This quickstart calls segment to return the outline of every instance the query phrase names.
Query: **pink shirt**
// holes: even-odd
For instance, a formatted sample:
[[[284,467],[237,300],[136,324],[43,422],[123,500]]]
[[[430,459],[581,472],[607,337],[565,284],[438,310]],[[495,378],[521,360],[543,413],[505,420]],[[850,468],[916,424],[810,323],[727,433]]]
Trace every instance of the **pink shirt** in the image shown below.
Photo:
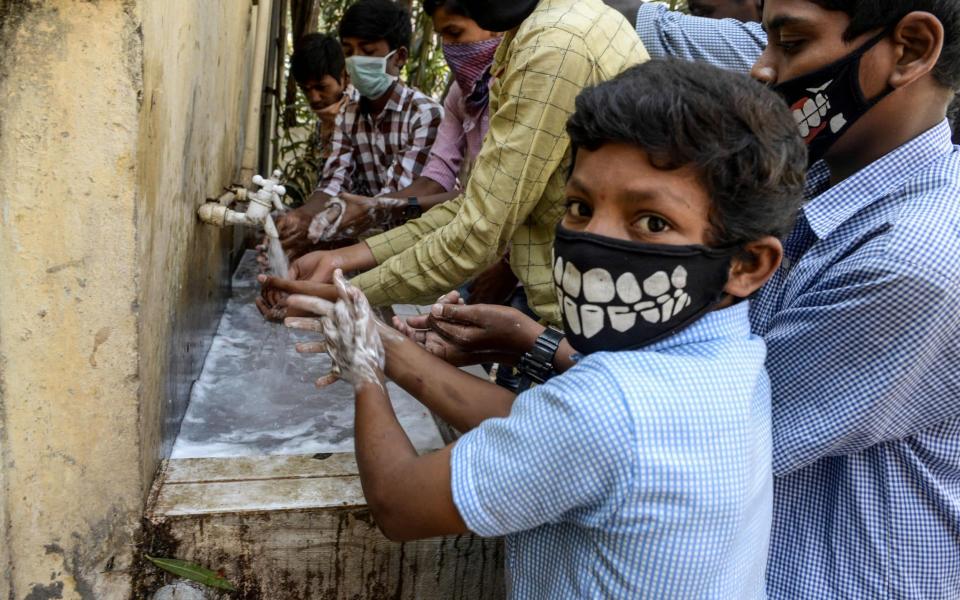
[[[458,178],[465,160],[471,163],[476,159],[482,146],[484,137],[489,127],[489,107],[485,107],[478,113],[472,115],[467,112],[462,92],[458,84],[453,82],[444,104],[444,116],[427,163],[421,175],[437,182],[448,191],[456,190]]]

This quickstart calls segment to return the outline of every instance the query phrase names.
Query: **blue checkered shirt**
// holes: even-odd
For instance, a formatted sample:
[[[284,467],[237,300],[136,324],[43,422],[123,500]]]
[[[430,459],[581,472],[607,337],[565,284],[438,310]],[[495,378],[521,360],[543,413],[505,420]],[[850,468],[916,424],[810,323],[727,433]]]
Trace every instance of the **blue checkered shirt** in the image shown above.
[[[701,61],[732,70],[748,72],[759,57],[767,43],[766,33],[759,23],[745,23],[732,19],[719,20],[692,16],[670,11],[663,4],[643,4],[639,10],[636,23],[637,33],[652,58],[674,57],[692,61]]]
[[[765,348],[761,338],[751,335],[747,304],[707,314],[677,334],[644,350],[590,354],[571,370],[518,397],[509,418],[488,420],[458,440],[451,459],[453,500],[469,529],[483,536],[506,535],[509,597],[519,598],[733,599],[763,598],[772,496],[769,384],[764,370]]]
[[[751,324],[769,345],[768,367],[773,393],[775,501],[768,592],[773,599],[873,598],[960,599],[960,343],[960,149],[951,145],[949,125],[945,122],[831,188],[826,163],[816,164],[809,174],[808,202],[786,247],[787,262],[752,304]]]

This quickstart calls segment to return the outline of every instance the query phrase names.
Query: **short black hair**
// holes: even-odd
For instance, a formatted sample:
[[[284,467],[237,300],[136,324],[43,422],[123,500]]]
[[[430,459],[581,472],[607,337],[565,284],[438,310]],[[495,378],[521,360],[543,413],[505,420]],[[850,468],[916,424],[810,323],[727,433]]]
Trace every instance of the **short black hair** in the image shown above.
[[[423,10],[428,16],[433,17],[437,9],[444,8],[448,13],[457,15],[469,17],[469,15],[462,3],[458,0],[423,0]]]
[[[584,90],[576,99],[576,109],[566,126],[575,152],[579,147],[593,151],[608,143],[623,143],[643,149],[657,168],[668,170],[692,165],[711,198],[711,246],[733,247],[770,235],[783,239],[789,233],[802,201],[808,153],[797,131],[796,123],[781,96],[744,74],[724,70],[705,64],[670,59],[655,60],[631,68],[612,80]]]
[[[318,81],[328,75],[341,82],[345,68],[345,60],[340,42],[332,35],[317,33],[312,33],[304,36],[295,45],[294,52],[291,58],[291,72],[294,78],[301,86],[312,80]]]
[[[406,7],[392,0],[359,0],[346,10],[339,26],[339,35],[341,40],[348,37],[354,37],[364,40],[374,41],[385,40],[391,50],[410,46],[412,35],[412,27],[411,14]]]
[[[865,33],[879,29],[891,29],[910,12],[920,11],[931,13],[941,22],[944,28],[944,44],[942,52],[933,74],[941,84],[954,90],[960,89],[960,1],[956,0],[810,0],[824,9],[843,12],[850,17],[851,22],[843,37],[849,41]]]

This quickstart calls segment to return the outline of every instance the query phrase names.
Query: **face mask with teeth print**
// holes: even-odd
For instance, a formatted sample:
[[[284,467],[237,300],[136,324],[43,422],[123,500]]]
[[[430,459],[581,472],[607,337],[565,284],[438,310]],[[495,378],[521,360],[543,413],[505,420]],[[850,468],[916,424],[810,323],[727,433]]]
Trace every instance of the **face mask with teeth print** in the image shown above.
[[[773,89],[783,96],[793,112],[801,136],[807,145],[810,165],[823,158],[832,146],[852,124],[858,120],[893,90],[888,89],[875,98],[866,100],[860,82],[860,64],[864,54],[886,37],[887,32],[883,32],[847,56],[821,69],[774,86]]]
[[[573,348],[581,354],[638,349],[665,338],[692,323],[723,300],[733,249],[714,249],[696,245],[684,246],[640,243],[573,231],[558,226],[554,248],[554,281],[562,314],[566,338]]]

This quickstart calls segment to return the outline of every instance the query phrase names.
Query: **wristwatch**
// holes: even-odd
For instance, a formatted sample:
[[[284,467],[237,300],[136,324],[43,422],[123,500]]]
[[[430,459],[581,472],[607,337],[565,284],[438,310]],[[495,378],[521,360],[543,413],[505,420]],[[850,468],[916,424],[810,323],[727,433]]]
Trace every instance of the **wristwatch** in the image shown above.
[[[542,384],[554,375],[553,360],[561,342],[564,337],[564,332],[548,327],[537,339],[533,347],[530,351],[523,354],[517,367],[519,373],[534,383]]]
[[[409,220],[419,218],[424,213],[417,197],[407,197],[407,204],[404,211],[404,219]]]

